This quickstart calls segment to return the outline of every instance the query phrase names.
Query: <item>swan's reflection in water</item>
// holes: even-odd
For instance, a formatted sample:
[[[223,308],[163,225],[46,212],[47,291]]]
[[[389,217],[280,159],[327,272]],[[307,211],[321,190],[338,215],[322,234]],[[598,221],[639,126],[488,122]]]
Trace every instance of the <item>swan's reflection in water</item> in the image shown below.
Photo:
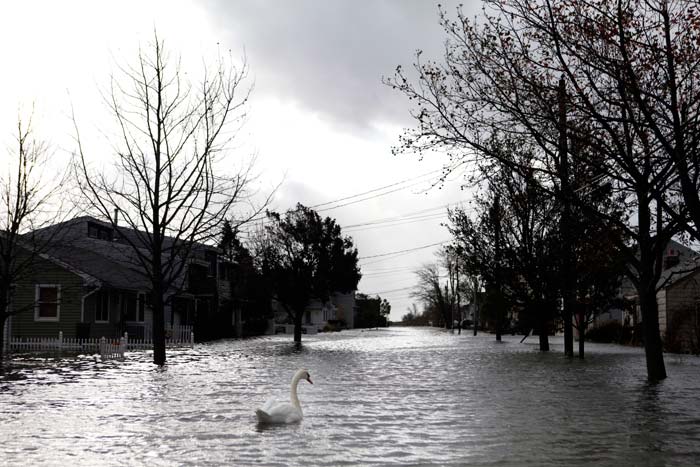
[[[254,426],[254,430],[258,433],[262,433],[266,432],[272,434],[278,433],[287,435],[286,434],[300,431],[300,423],[284,424],[268,424],[257,422]]]
[[[528,465],[597,464],[622,465],[695,464],[700,455],[700,363],[697,358],[667,359],[669,379],[656,386],[646,385],[643,353],[638,349],[590,345],[586,362],[564,360],[557,339],[550,354],[537,353],[535,343],[520,345],[518,337],[506,337],[505,345],[493,345],[493,336],[454,335],[431,329],[390,329],[305,336],[302,348],[296,348],[287,336],[216,342],[170,353],[167,368],[155,369],[148,354],[131,353],[125,362],[96,362],[91,356],[70,360],[24,360],[0,373],[0,462],[9,465],[355,465],[458,465],[473,464]],[[300,424],[259,426],[253,411],[272,395],[287,400],[291,375],[300,367],[310,368],[315,383],[298,388],[305,418]]]

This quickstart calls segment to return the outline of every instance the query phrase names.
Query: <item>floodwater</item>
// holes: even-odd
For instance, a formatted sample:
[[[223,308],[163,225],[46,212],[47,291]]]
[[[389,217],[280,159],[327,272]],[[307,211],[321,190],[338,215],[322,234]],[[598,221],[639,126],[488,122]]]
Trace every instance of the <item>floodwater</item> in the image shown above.
[[[566,360],[561,353],[561,341],[555,339],[552,353],[538,353],[535,339],[520,345],[517,335],[498,345],[492,336],[453,335],[443,331],[424,328],[393,328],[306,336],[302,350],[295,350],[288,336],[222,341],[170,352],[168,366],[159,370],[150,363],[150,354],[129,353],[125,361],[100,362],[89,356],[70,360],[19,360],[0,376],[0,465],[203,465],[330,466],[353,465],[700,465],[700,358],[666,355],[668,379],[654,386],[647,383],[642,349],[590,344],[586,361]],[[302,381],[298,389],[305,416],[301,424],[268,428],[257,426],[253,410],[273,394],[288,399],[289,381],[297,367],[308,367],[315,385]]]

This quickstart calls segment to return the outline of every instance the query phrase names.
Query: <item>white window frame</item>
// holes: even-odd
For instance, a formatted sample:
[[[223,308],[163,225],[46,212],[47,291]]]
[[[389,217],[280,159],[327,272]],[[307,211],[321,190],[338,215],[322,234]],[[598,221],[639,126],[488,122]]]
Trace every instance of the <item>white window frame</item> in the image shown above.
[[[34,317],[34,321],[39,322],[60,322],[61,287],[60,284],[35,284],[35,298]],[[45,302],[48,303],[56,303],[56,317],[40,317],[39,312],[41,303],[39,299],[40,297],[40,288],[57,288],[57,295],[56,302]]]
[[[110,312],[111,304],[110,296],[109,292],[104,290],[100,290],[96,295],[95,309],[94,314],[95,317],[94,322],[97,324],[105,324],[109,323]],[[101,294],[105,294],[107,306],[107,320],[97,320],[97,309],[98,301],[102,301],[103,295]]]

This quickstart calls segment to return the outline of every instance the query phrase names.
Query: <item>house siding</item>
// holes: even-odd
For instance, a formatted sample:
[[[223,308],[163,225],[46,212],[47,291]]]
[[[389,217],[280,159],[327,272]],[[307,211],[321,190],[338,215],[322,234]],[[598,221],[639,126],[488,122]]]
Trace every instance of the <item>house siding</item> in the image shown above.
[[[12,319],[12,336],[29,337],[57,336],[60,330],[67,337],[74,337],[77,331],[76,324],[81,319],[81,301],[83,293],[83,279],[79,276],[48,260],[37,258],[30,274],[18,281],[16,285],[12,306],[13,311],[19,311]],[[60,285],[59,321],[35,321],[36,284],[53,284]]]
[[[673,285],[666,290],[666,303],[664,317],[671,315],[673,311],[689,308],[694,308],[696,303],[700,297],[700,274],[695,274]],[[665,332],[666,327],[663,328]]]
[[[686,351],[692,351],[697,345],[696,341],[698,337],[696,327],[697,312],[696,310],[697,304],[700,299],[700,273],[694,273],[669,287],[666,291],[666,302],[664,318],[665,324],[661,334],[666,337],[671,328],[675,328],[676,335],[675,350]]]
[[[668,305],[667,294],[667,289],[663,289],[658,291],[656,295],[657,304],[659,321],[659,328],[661,336],[665,334],[667,327],[667,309]]]
[[[231,282],[228,280],[222,280],[218,279],[217,282],[218,289],[217,290],[220,300],[229,300],[232,298],[231,287]]]

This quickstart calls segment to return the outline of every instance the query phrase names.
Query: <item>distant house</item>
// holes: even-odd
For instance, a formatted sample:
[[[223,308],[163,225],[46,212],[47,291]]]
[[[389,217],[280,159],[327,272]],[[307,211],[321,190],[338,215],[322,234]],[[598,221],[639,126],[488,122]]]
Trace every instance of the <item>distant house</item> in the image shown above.
[[[315,333],[323,330],[326,326],[331,325],[337,327],[350,329],[355,327],[355,323],[356,307],[355,302],[355,292],[343,293],[337,292],[330,295],[330,300],[325,303],[318,299],[312,300],[306,307],[302,321],[302,326],[305,333]],[[280,304],[273,300],[274,320],[274,328],[271,332],[275,333],[281,331],[292,333],[293,329],[287,313]]]
[[[123,238],[136,233],[120,227],[121,237],[114,232],[110,224],[87,215],[37,231],[36,235],[52,236],[53,240],[45,252],[34,263],[31,271],[16,284],[11,305],[14,310],[23,310],[11,318],[7,332],[16,337],[55,336],[61,330],[66,337],[114,337],[126,332],[137,339],[151,335],[153,319],[150,304],[150,284],[135,256],[133,249]],[[167,294],[165,308],[166,330],[183,326],[199,328],[200,333],[206,333],[209,321],[217,320],[212,327],[233,326],[230,309],[222,305],[230,300],[230,285],[226,279],[227,263],[221,259],[217,248],[198,244],[193,248],[192,257]]]

